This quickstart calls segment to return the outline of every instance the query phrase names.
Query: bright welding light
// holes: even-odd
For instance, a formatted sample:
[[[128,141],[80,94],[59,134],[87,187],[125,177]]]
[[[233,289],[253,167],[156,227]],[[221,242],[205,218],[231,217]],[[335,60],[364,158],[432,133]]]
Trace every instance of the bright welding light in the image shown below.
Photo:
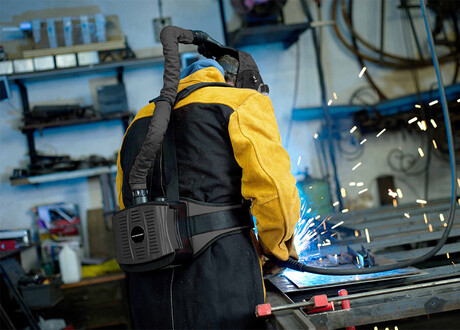
[[[416,117],[414,117],[412,118],[407,122],[410,124],[411,124],[419,119]]]
[[[356,132],[357,126],[354,126],[350,129],[350,133],[353,133],[355,130]]]
[[[363,163],[360,162],[356,164],[352,169],[353,172],[356,168],[357,168]]]
[[[437,128],[437,125],[434,119],[431,119],[430,121],[433,127],[436,128]]]
[[[331,227],[331,229],[334,229],[339,226],[343,224],[344,222],[345,221],[340,221],[340,222]]]
[[[457,99],[457,103],[460,103],[460,99]]]
[[[367,189],[369,188],[366,188],[358,192],[358,194],[361,194],[369,190]]]
[[[349,182],[349,186],[356,186],[356,182]]]
[[[415,107],[418,108],[422,108],[422,106],[418,104],[415,104]]]
[[[328,106],[330,106],[332,104],[332,100],[331,98],[328,102]]]
[[[418,199],[417,198],[416,202],[422,204],[427,204],[427,201],[426,200]]]
[[[424,157],[424,154],[422,149],[420,148],[418,148],[418,151],[421,157]]]
[[[365,65],[360,72],[359,74],[359,78],[361,78],[367,69]]]
[[[410,218],[410,214],[408,213],[404,213],[404,215],[406,218]]]
[[[334,100],[337,100],[337,95],[334,91],[333,94]]]
[[[435,149],[437,149],[437,145],[435,140],[433,138],[432,142],[434,146]]]
[[[435,100],[431,102],[430,101],[429,106],[432,106],[438,103],[440,101],[437,100]]]
[[[363,139],[360,143],[360,145],[365,144],[363,143],[367,142],[367,139]]]
[[[379,132],[376,136],[377,138],[381,136],[386,130],[386,128],[385,128]]]
[[[401,189],[398,188],[396,192],[397,192],[398,196],[400,199],[404,197],[403,196]]]
[[[397,194],[398,193],[394,192],[390,189],[388,189],[388,195],[392,197],[392,198],[396,198]]]
[[[315,132],[313,137],[315,138],[313,139],[317,139],[318,137],[318,133]]]

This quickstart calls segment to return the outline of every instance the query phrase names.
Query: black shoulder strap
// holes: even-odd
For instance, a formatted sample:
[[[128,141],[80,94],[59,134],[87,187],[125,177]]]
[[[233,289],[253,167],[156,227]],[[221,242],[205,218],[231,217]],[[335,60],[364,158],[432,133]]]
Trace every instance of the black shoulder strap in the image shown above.
[[[166,194],[169,202],[179,202],[179,188],[178,177],[177,162],[175,142],[174,117],[171,113],[170,121],[163,142],[164,164],[164,169],[166,185]],[[200,88],[212,86],[227,87],[235,87],[226,83],[212,82],[208,83],[204,82],[205,83],[198,83],[185,88],[178,93],[175,102],[175,104]],[[156,102],[158,98],[151,101]]]

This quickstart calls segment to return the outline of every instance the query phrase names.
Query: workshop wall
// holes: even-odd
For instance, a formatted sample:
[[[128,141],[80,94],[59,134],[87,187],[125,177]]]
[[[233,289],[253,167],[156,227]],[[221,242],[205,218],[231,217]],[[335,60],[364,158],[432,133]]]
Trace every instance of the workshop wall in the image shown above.
[[[296,44],[285,51],[280,43],[246,47],[258,64],[264,81],[270,86],[270,94],[280,129],[281,138],[291,157],[293,173],[302,172],[307,166],[312,176],[317,177],[321,176],[321,167],[315,150],[313,134],[319,131],[322,123],[318,120],[291,123],[291,111],[293,107],[320,106],[320,91],[311,34],[308,30]],[[0,229],[11,229],[29,227],[32,221],[31,207],[38,204],[62,201],[74,202],[79,205],[83,224],[86,229],[86,210],[101,207],[101,196],[96,179],[79,179],[29,186],[12,187],[8,181],[13,168],[23,167],[28,163],[26,138],[18,129],[21,118],[21,113],[18,89],[13,84],[11,101],[1,103],[0,139],[1,143],[0,156]],[[149,0],[117,1],[113,0],[47,1],[1,0],[0,5],[0,21],[3,25],[22,12],[58,7],[69,8],[80,6],[98,6],[104,15],[118,15],[121,27],[131,47],[138,56],[150,56],[158,53],[159,45],[155,40],[152,20],[159,16],[158,2]],[[349,204],[359,197],[356,189],[348,188],[348,181],[363,181],[371,196],[368,205],[378,206],[375,178],[383,174],[392,174],[386,162],[386,156],[390,150],[401,147],[415,154],[420,146],[420,138],[416,136],[403,137],[400,133],[387,133],[378,138],[368,138],[363,155],[358,160],[350,161],[338,153],[338,169],[341,186],[347,187]],[[96,154],[108,157],[118,150],[123,136],[123,129],[120,122],[102,123],[48,130],[41,135],[36,134],[37,150],[57,154],[68,154],[79,157]],[[333,91],[339,96],[335,104],[347,104],[352,93],[358,88],[367,84],[364,78],[357,77],[361,68],[356,60],[337,40],[331,28],[325,27],[322,33],[323,46],[322,50],[328,97],[332,98]],[[163,16],[171,16],[173,25],[206,31],[218,41],[224,41],[217,0],[163,0]],[[76,100],[84,104],[92,104],[91,88],[97,81],[113,79],[114,73],[104,73],[84,76],[28,83],[30,105],[48,102],[60,102],[64,100]],[[151,68],[125,70],[124,77],[129,107],[135,113],[153,97],[159,94],[162,84],[162,66],[158,65]],[[416,92],[408,72],[381,69],[369,64],[368,69],[384,91],[392,98]],[[429,198],[449,197],[449,173],[447,164],[434,159],[431,176]],[[355,17],[356,25],[368,39],[379,35],[374,23],[377,10],[375,1],[356,0],[356,7],[361,7],[363,14]],[[387,34],[387,42],[392,51],[404,53],[401,29],[398,25],[399,15],[395,6],[394,10],[387,10],[387,17],[394,18],[394,32]],[[408,203],[423,197],[423,180],[406,178],[397,183],[404,192]],[[286,23],[301,22],[305,20],[298,0],[289,0],[285,8]],[[433,68],[419,70],[422,91],[426,90],[436,81]],[[238,17],[233,13],[229,1],[225,1],[228,26],[230,31],[238,25]],[[331,1],[323,1],[322,18],[329,19]],[[452,65],[443,65],[443,72],[448,76],[452,71]],[[350,171],[357,162],[363,162],[358,171]],[[344,122],[345,133],[354,125],[350,122]],[[418,27],[423,31],[420,16],[416,16]],[[299,89],[295,95],[296,78]],[[0,40],[7,37],[2,32]]]

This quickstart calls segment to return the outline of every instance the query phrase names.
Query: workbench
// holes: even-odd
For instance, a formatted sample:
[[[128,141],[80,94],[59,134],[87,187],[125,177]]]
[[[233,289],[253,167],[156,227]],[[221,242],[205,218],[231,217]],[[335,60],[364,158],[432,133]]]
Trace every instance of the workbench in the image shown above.
[[[418,274],[381,278],[370,281],[360,281],[330,284],[299,287],[282,274],[265,278],[267,297],[266,301],[276,310],[275,306],[295,305],[303,301],[309,301],[313,296],[325,294],[331,299],[337,299],[339,289],[347,289],[350,299],[351,309],[341,309],[340,303],[336,303],[336,310],[311,314],[307,314],[303,308],[288,308],[275,312],[266,320],[270,328],[283,329],[303,328],[310,329],[335,329],[356,326],[385,328],[394,325],[411,325],[411,327],[439,329],[453,326],[452,320],[458,319],[460,308],[460,266],[456,266],[460,261],[460,217],[457,213],[452,230],[446,245],[431,260],[416,266],[420,270]],[[430,250],[441,236],[448,217],[449,205],[445,200],[422,206],[418,204],[407,205],[396,208],[385,207],[375,210],[353,212],[333,216],[329,221],[336,224],[344,220],[344,226],[356,230],[359,235],[322,248],[322,255],[345,252],[348,245],[356,248],[362,245],[373,253],[395,261],[408,260],[421,255]],[[369,243],[362,233],[366,228],[370,234]],[[308,279],[308,273],[302,273]],[[410,214],[409,219],[404,213]]]

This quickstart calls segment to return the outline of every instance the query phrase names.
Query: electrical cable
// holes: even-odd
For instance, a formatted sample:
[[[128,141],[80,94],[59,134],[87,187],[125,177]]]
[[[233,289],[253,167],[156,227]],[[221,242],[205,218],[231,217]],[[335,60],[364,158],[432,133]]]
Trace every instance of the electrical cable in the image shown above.
[[[312,34],[314,46],[316,63],[317,67],[320,85],[322,105],[324,112],[326,124],[327,135],[328,137],[327,142],[331,164],[333,169],[334,179],[336,187],[336,196],[339,203],[340,208],[343,208],[343,204],[342,197],[339,190],[340,185],[338,175],[337,167],[335,159],[335,151],[331,142],[332,141],[331,126],[331,119],[327,102],[325,80],[320,49],[320,45],[315,30],[312,30]],[[314,22],[309,8],[305,0],[301,0],[301,5],[309,23]]]
[[[299,271],[306,272],[329,275],[350,275],[367,274],[392,270],[406,267],[426,261],[435,255],[443,246],[447,240],[453,225],[456,205],[456,174],[455,151],[453,141],[453,137],[448,106],[438,60],[435,49],[433,38],[428,19],[426,6],[424,0],[420,0],[421,9],[428,37],[429,44],[438,83],[445,123],[449,149],[450,158],[451,180],[451,192],[450,209],[446,227],[441,238],[430,252],[411,260],[396,263],[391,265],[387,265],[368,268],[352,269],[324,269],[316,267],[311,267],[306,265],[291,258],[286,261],[275,260],[278,266],[291,268]]]
[[[431,63],[430,59],[410,60],[406,58],[380,50],[367,41],[361,36],[350,26],[349,15],[346,11],[344,0],[334,0],[331,10],[332,21],[338,21],[336,13],[338,9],[339,1],[340,1],[342,17],[352,36],[358,40],[364,47],[379,56],[373,56],[361,52],[357,53],[353,48],[353,46],[345,37],[338,24],[334,24],[334,30],[336,35],[344,45],[348,49],[357,56],[359,56],[366,60],[377,64],[395,68],[402,68],[421,67],[429,65]],[[460,59],[460,56],[455,51],[439,57],[439,61],[443,63],[451,60]]]

